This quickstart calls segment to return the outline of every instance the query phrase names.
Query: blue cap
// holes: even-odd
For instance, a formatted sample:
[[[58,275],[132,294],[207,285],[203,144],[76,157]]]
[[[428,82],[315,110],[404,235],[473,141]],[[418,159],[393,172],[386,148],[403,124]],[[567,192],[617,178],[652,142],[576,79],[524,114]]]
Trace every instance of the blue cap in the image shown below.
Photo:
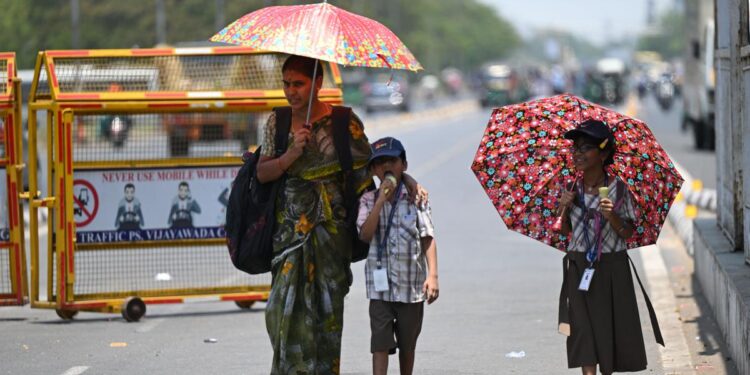
[[[368,163],[379,157],[391,156],[392,157],[399,157],[406,162],[406,153],[404,148],[401,142],[395,138],[389,137],[384,138],[380,139],[371,144],[371,148],[372,152]]]

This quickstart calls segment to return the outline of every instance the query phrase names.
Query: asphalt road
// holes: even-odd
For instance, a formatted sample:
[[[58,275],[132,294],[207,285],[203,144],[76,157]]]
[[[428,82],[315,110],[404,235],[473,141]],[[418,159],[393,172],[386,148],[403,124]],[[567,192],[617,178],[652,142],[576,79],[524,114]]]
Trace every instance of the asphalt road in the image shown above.
[[[429,189],[436,228],[440,274],[441,298],[426,308],[424,326],[417,349],[415,374],[577,374],[581,371],[566,369],[565,338],[557,333],[557,300],[561,278],[561,253],[516,233],[507,230],[471,171],[470,165],[490,114],[489,110],[476,109],[444,115],[438,119],[413,115],[407,120],[394,116],[387,131],[368,129],[370,141],[388,135],[400,138],[407,149],[408,171]],[[127,323],[117,314],[81,313],[72,321],[60,321],[53,311],[16,307],[1,307],[0,374],[128,374],[134,371],[149,374],[267,374],[272,355],[265,329],[262,303],[247,311],[236,308],[233,303],[198,302],[189,304],[149,306],[147,314],[139,323]],[[347,299],[342,354],[342,374],[366,374],[370,372],[369,325],[362,264],[354,264],[355,282]],[[646,120],[677,161],[689,168],[695,165],[687,157],[696,154],[671,134],[674,116],[667,114],[662,121],[652,121],[647,102],[638,117]],[[648,374],[666,374],[662,352],[655,344],[644,305],[641,300],[641,314],[649,362]],[[632,253],[650,290],[670,291],[656,302],[674,311],[669,280],[644,276],[653,273],[641,267],[642,249]],[[523,351],[525,356],[510,359],[506,354]],[[397,365],[394,357],[390,369],[396,374]],[[695,170],[696,176],[709,171]]]

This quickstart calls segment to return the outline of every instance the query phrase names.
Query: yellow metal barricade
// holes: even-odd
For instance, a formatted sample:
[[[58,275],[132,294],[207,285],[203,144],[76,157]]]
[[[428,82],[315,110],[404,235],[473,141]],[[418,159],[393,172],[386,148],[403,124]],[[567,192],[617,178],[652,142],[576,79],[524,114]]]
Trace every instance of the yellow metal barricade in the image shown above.
[[[230,185],[239,168],[241,152],[255,147],[262,137],[264,125],[273,107],[286,105],[280,69],[286,56],[234,47],[215,48],[48,51],[39,54],[29,103],[30,149],[30,192],[38,188],[35,166],[43,165],[47,191],[31,200],[32,307],[54,308],[63,319],[70,319],[79,310],[110,312],[121,311],[126,320],[139,320],[148,304],[179,303],[191,298],[234,301],[241,307],[249,307],[253,302],[267,299],[270,288],[270,275],[250,276],[234,269],[229,258],[222,228]],[[326,64],[324,86],[320,92],[321,100],[338,105],[342,100],[340,73],[334,64]],[[47,238],[36,219],[38,209],[49,209]],[[45,163],[35,161],[37,150],[43,150]],[[47,266],[44,273],[37,272],[45,261]]]
[[[24,240],[23,209],[19,202],[19,196],[22,192],[22,171],[24,167],[22,157],[21,101],[20,82],[16,76],[15,53],[0,53],[0,305],[22,305],[28,302]]]

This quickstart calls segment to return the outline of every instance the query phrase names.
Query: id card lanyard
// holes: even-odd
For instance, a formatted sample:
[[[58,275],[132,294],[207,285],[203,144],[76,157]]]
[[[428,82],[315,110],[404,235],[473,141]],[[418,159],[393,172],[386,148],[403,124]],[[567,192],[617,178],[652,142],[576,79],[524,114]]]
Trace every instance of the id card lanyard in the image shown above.
[[[391,209],[386,226],[385,232],[382,236],[379,242],[377,250],[377,268],[380,269],[382,268],[382,260],[383,254],[387,245],[388,238],[393,218],[397,209],[398,202],[403,184],[400,182],[395,192],[396,196],[395,201],[391,205]]]
[[[585,202],[585,196],[582,182],[579,193],[581,207],[585,208],[586,212],[582,221],[584,235],[584,239],[586,246],[586,258],[592,268],[595,262],[599,260],[601,256],[602,234],[602,225],[601,214],[598,213],[594,215],[594,229],[595,233],[594,244],[592,244],[589,236],[588,223],[588,208]],[[604,184],[608,187],[608,177],[605,172]]]
[[[584,240],[587,248],[586,253],[586,259],[589,263],[589,267],[583,273],[578,289],[582,291],[588,291],[592,279],[594,274],[594,265],[596,261],[600,260],[601,256],[602,238],[602,225],[601,214],[597,213],[594,216],[594,229],[595,233],[594,244],[592,244],[589,236],[588,225],[588,208],[585,203],[585,195],[582,181],[579,193],[581,205],[586,211],[583,218],[583,222]],[[608,187],[608,175],[605,173],[604,185]]]

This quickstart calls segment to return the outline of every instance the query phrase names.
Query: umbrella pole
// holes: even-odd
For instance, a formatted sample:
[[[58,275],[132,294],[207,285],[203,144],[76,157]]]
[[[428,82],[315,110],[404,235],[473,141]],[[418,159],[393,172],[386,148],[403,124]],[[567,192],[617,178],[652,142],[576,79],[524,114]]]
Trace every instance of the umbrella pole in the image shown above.
[[[316,79],[318,66],[318,59],[315,59],[315,62],[313,74],[311,85],[311,88],[309,98],[307,114],[305,124],[305,126],[310,126],[311,109],[314,92],[314,87]]]

